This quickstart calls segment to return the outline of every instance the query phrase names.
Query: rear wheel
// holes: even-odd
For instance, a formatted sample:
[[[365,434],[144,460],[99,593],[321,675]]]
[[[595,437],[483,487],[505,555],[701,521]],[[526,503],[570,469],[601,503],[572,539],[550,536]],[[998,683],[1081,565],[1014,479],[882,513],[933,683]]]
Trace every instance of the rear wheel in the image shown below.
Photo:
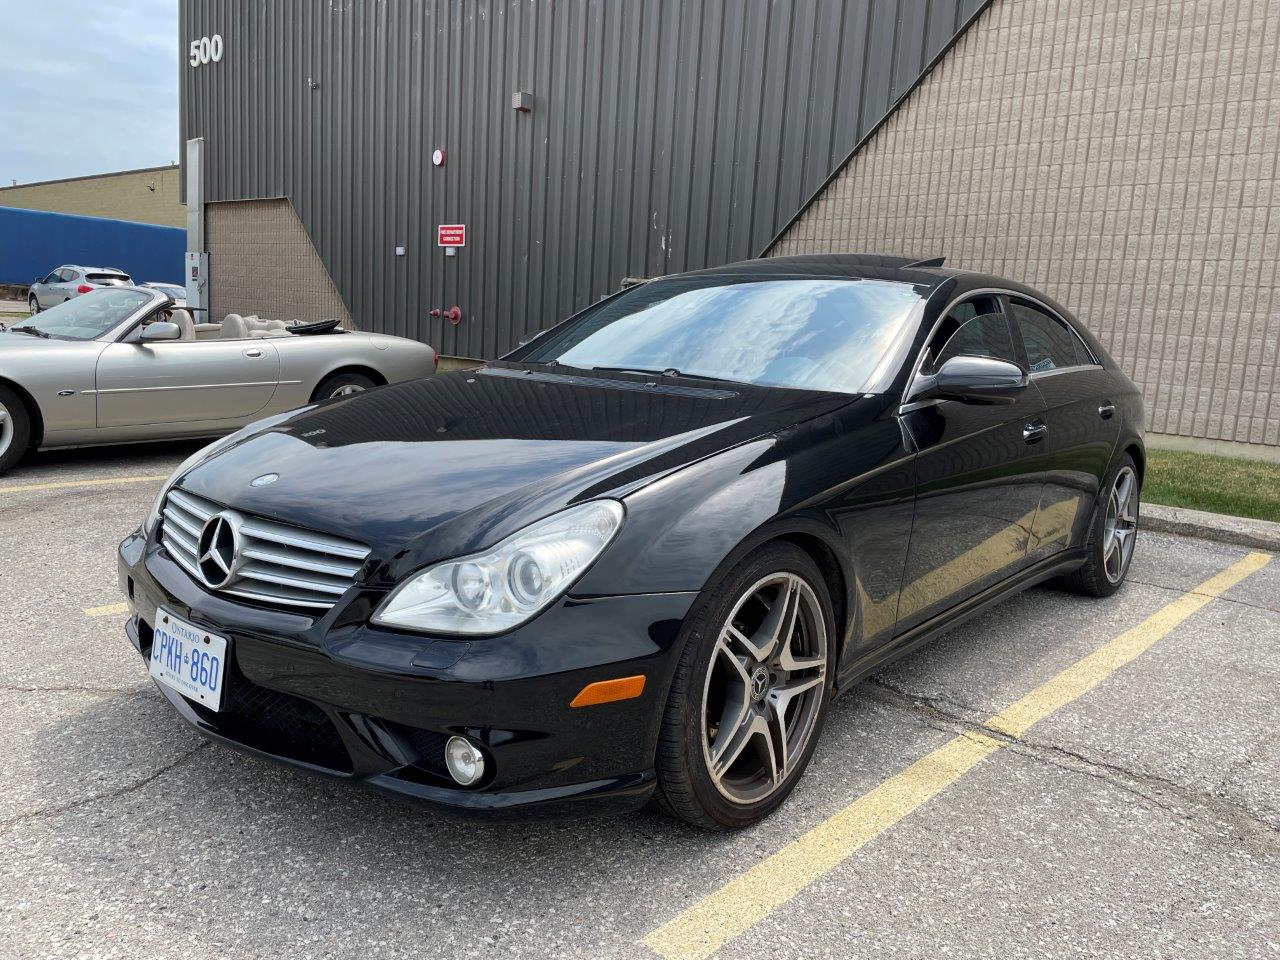
[[[30,294],[28,299],[29,313],[34,316],[40,312],[40,305],[38,299],[35,294]]]
[[[20,460],[25,453],[30,441],[30,422],[25,405],[10,389],[0,385],[0,474],[5,473]]]
[[[1088,557],[1085,564],[1066,578],[1066,586],[1082,594],[1101,597],[1109,596],[1116,592],[1124,581],[1134,552],[1140,508],[1140,485],[1134,460],[1130,455],[1124,453],[1109,477],[1090,529],[1087,545]]]
[[[831,690],[834,627],[831,601],[822,574],[810,556],[790,543],[774,543],[745,559],[718,584],[684,625],[683,650],[664,713],[657,758],[659,789],[655,799],[666,811],[690,823],[709,829],[742,828],[760,821],[780,805],[794,787],[810,759],[824,721]]]
[[[351,372],[334,374],[326,378],[318,385],[311,398],[311,402],[361,393],[374,388],[377,384],[367,376]]]

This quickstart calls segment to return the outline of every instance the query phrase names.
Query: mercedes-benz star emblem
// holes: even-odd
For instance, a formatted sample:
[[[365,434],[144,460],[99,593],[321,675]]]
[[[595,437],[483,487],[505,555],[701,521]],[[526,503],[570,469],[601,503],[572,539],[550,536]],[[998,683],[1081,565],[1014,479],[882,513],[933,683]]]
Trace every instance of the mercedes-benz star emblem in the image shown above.
[[[216,589],[226,586],[234,577],[239,564],[239,545],[238,524],[233,514],[224,512],[216,514],[207,521],[200,534],[197,552],[197,563],[200,574],[210,588]]]
[[[279,473],[268,473],[252,479],[249,485],[252,487],[262,487],[276,482],[279,478]]]
[[[750,678],[750,694],[753,700],[758,702],[763,699],[768,690],[770,677],[768,671],[762,666],[758,666],[752,674]]]

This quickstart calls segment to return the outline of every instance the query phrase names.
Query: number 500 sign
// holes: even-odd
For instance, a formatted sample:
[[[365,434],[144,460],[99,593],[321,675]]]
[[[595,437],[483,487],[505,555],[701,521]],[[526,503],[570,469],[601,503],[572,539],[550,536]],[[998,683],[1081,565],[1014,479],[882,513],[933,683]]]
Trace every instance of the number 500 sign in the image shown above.
[[[190,42],[189,53],[189,65],[194,68],[213,62],[219,62],[222,58],[224,51],[224,41],[220,34],[216,34],[211,37],[206,36]]]

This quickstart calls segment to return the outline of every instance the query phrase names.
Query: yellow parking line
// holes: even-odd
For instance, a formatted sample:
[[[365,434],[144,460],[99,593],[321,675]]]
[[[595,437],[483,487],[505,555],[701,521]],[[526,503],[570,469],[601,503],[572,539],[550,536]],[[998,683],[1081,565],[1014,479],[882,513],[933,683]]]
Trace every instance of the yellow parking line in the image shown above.
[[[128,612],[129,608],[127,603],[122,602],[95,607],[85,608],[83,613],[91,617],[97,617],[124,614]]]
[[[81,488],[162,481],[168,478],[168,474],[162,475],[149,475],[129,476],[67,481],[13,485],[0,487],[0,494],[49,490]]]
[[[961,778],[981,760],[1007,746],[1010,741],[967,731],[903,770],[782,849],[650,933],[643,942],[666,960],[703,960],[777,909],[865,845]],[[1271,561],[1269,554],[1251,553],[1069,667],[985,723],[991,730],[1016,738],[1038,722],[1083,695],[1145,651],[1206,604]]]

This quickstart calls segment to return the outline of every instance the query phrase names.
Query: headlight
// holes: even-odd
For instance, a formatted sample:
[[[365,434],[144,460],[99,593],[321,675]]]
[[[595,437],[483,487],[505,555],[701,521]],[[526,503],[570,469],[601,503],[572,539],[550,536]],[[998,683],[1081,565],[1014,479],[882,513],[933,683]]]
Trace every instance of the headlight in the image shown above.
[[[417,573],[399,585],[373,615],[373,623],[428,632],[474,635],[497,634],[527,621],[564,593],[582,574],[613,538],[625,514],[620,502],[601,499],[573,507],[534,523],[504,540],[484,553],[444,562]]]

